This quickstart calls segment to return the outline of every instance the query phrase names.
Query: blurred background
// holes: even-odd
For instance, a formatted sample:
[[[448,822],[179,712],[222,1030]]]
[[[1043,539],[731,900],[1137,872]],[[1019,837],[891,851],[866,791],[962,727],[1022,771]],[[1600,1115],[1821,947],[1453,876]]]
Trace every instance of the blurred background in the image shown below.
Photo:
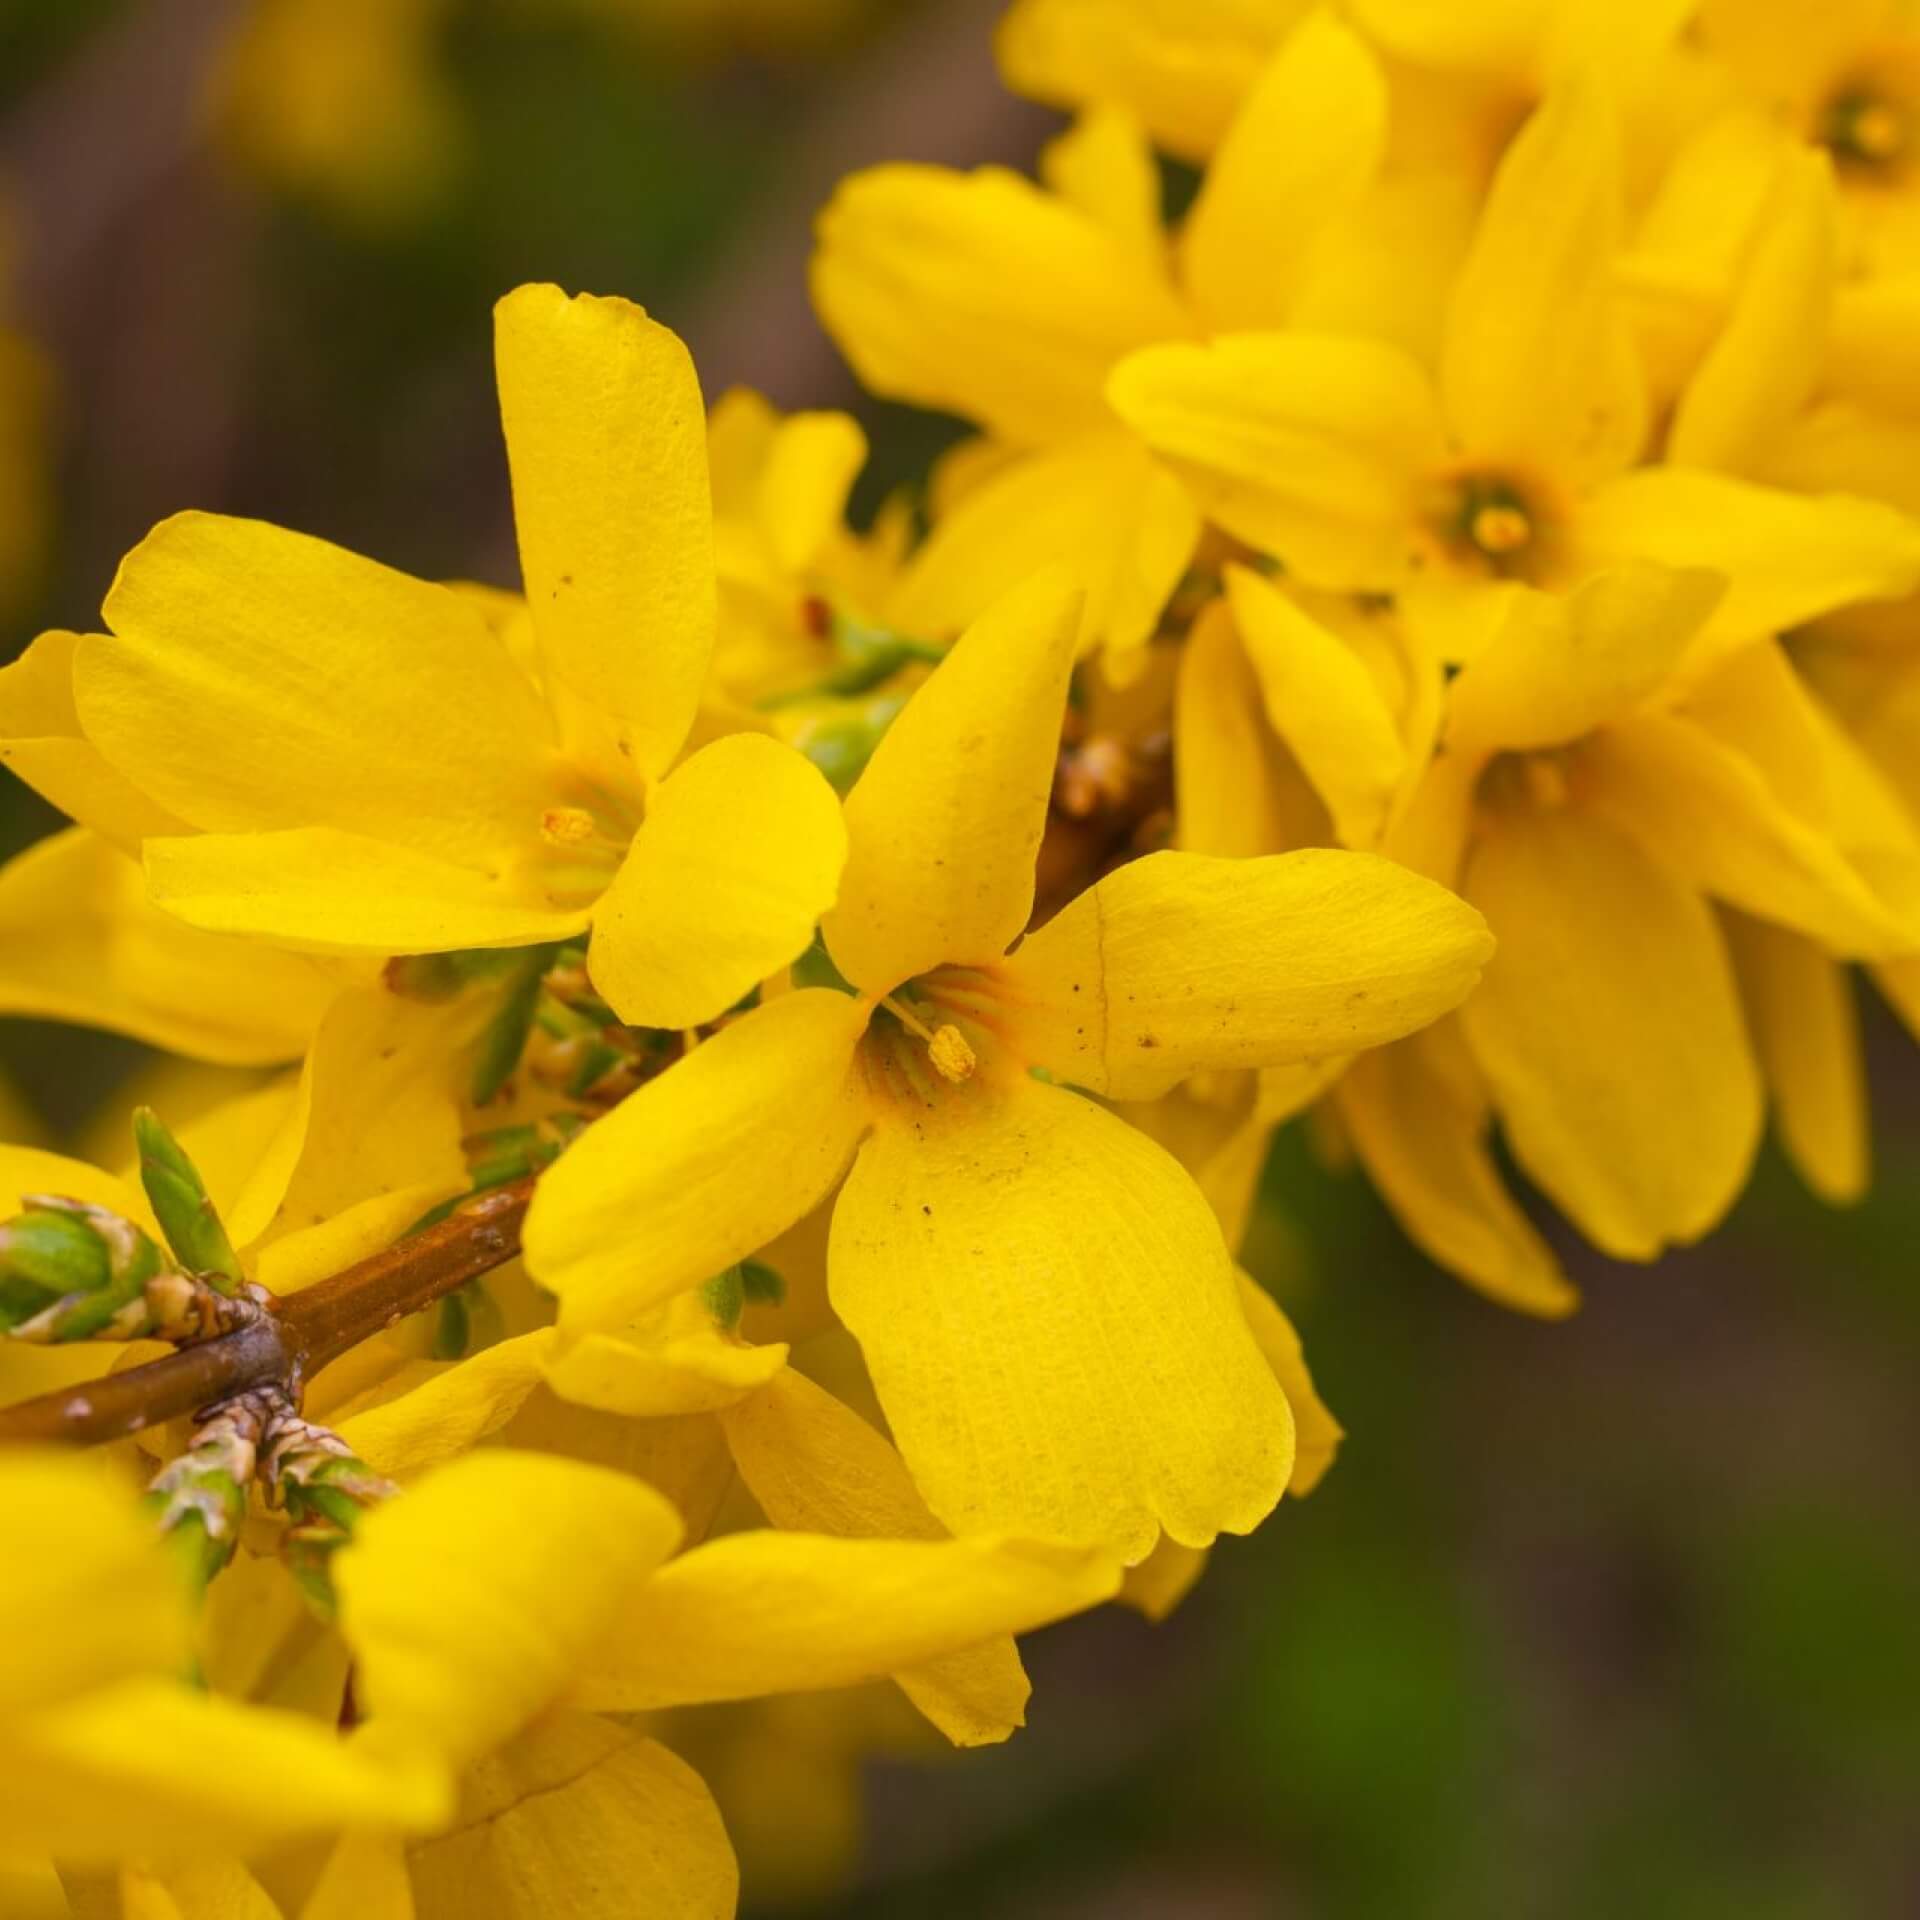
[[[997,1754],[939,1757],[880,1698],[829,1696],[681,1729],[726,1804],[754,1910],[884,1917],[1674,1916],[1793,1920],[1920,1914],[1920,1061],[1870,1007],[1879,1168],[1873,1199],[1848,1215],[1819,1209],[1770,1156],[1737,1216],[1704,1250],[1638,1271],[1562,1246],[1589,1304],[1559,1328],[1509,1318],[1425,1266],[1367,1192],[1295,1127],[1275,1149],[1249,1263],[1296,1317],[1322,1391],[1350,1435],[1331,1475],[1250,1543],[1231,1543],[1169,1623],[1113,1612],[1035,1637],[1030,1730]],[[189,505],[274,518],[426,575],[513,581],[511,525],[490,368],[490,303],[527,278],[637,298],[690,341],[710,396],[745,382],[787,406],[852,406],[873,436],[862,509],[922,471],[953,429],[861,398],[808,311],[809,220],[843,172],[885,158],[1027,165],[1058,122],[1001,91],[989,55],[997,0],[0,0],[0,647],[9,658],[42,626],[90,626],[119,555],[164,514]],[[0,1020],[7,1134],[62,1145],[141,1059],[131,1042]],[[8,855],[52,828],[53,814],[9,779],[0,824]]]

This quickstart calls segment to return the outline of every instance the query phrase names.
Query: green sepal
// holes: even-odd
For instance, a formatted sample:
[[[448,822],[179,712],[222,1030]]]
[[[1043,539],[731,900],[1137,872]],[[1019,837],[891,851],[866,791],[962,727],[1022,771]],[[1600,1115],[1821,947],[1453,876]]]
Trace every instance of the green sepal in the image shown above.
[[[469,1097],[475,1106],[485,1106],[497,1096],[521,1061],[541,998],[542,981],[559,949],[550,945],[519,950],[511,956],[518,965],[508,973],[501,1004],[476,1043]]]
[[[521,957],[528,949],[503,948],[466,950],[398,957],[389,961],[382,976],[389,990],[404,997],[430,1003],[446,1003],[471,986],[517,972]]]
[[[132,1120],[142,1184],[175,1258],[190,1272],[202,1276],[220,1292],[231,1293],[245,1280],[244,1269],[193,1161],[151,1108],[137,1108]]]
[[[777,1271],[761,1262],[750,1259],[738,1264],[745,1301],[749,1303],[778,1306],[784,1302],[786,1295],[786,1286],[783,1278]]]
[[[469,1349],[471,1332],[470,1317],[462,1288],[443,1297],[437,1307],[429,1356],[436,1361],[456,1361],[465,1357]]]
[[[700,1289],[702,1299],[718,1326],[725,1331],[733,1331],[738,1325],[744,1310],[746,1293],[741,1266],[736,1264],[704,1283]]]

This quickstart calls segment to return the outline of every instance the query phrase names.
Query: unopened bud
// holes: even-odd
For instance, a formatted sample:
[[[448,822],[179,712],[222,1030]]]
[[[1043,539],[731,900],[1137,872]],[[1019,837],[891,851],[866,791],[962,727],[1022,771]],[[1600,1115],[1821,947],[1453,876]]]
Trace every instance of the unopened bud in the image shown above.
[[[203,1276],[220,1291],[230,1292],[244,1282],[244,1270],[194,1163],[151,1108],[138,1108],[133,1120],[142,1183],[174,1256],[191,1272]]]

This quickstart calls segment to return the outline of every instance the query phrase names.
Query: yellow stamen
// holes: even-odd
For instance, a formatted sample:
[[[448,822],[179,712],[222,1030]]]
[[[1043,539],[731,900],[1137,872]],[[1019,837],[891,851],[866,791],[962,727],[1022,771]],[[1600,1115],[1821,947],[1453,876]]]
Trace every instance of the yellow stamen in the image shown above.
[[[978,1065],[977,1056],[961,1031],[950,1022],[931,1030],[922,1019],[898,999],[888,995],[879,1003],[895,1016],[905,1028],[926,1043],[930,1060],[937,1071],[949,1082],[959,1084],[971,1078]]]
[[[593,814],[572,805],[548,808],[541,818],[541,834],[546,841],[557,846],[577,846],[593,838],[598,830]]]
[[[929,1044],[929,1056],[936,1070],[949,1082],[959,1084],[971,1078],[978,1065],[976,1053],[958,1028],[951,1024],[944,1024],[935,1031]]]
[[[1529,516],[1520,508],[1510,504],[1496,502],[1481,506],[1473,514],[1469,530],[1473,544],[1488,555],[1503,556],[1517,552],[1531,541],[1533,529]]]

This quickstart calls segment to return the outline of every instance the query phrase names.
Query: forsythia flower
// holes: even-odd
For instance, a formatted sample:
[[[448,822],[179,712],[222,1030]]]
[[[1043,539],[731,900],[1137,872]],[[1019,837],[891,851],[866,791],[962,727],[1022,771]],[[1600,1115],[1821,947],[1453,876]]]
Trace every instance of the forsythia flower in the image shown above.
[[[754,1251],[844,1183],[834,1204],[829,1271],[834,1308],[860,1342],[895,1435],[932,1510],[951,1527],[1103,1541],[1139,1560],[1162,1530],[1190,1546],[1257,1524],[1287,1484],[1293,1445],[1288,1407],[1249,1336],[1220,1232],[1178,1165],[1095,1103],[1037,1075],[1117,1098],[1147,1098],[1199,1070],[1352,1052],[1421,1026],[1467,993],[1488,951],[1477,917],[1414,875],[1360,856],[1322,854],[1231,866],[1172,854],[1122,869],[1021,944],[1077,629],[1078,605],[1056,585],[1037,582],[969,630],[895,723],[846,803],[852,851],[824,942],[852,993],[805,987],[750,1014],[598,1123],[545,1180],[527,1230],[530,1270],[561,1297],[561,1326],[609,1325]],[[736,1169],[757,1142],[777,1144],[746,1191]]]
[[[1499,1301],[1551,1317],[1577,1296],[1494,1148],[1600,1250],[1639,1261],[1708,1232],[1745,1184],[1768,1111],[1809,1184],[1844,1201],[1869,1177],[1853,962],[1920,1028],[1920,331],[1915,331],[1914,24],[1900,0],[1811,12],[1776,1],[1018,0],[999,46],[1016,84],[1082,112],[1028,180],[887,166],[848,181],[822,216],[813,285],[824,320],[875,391],[959,412],[982,430],[860,534],[846,520],[867,443],[852,417],[702,397],[684,348],[634,306],[525,286],[496,309],[497,364],[524,590],[428,584],[258,522],[182,515],[128,555],[96,636],[49,632],[0,677],[0,756],[78,823],[0,872],[0,1007],[113,1027],[203,1063],[180,1136],[137,1123],[150,1209],[110,1174],[23,1147],[1,1155],[5,1390],[90,1389],[109,1320],[125,1338],[247,1316],[499,1188],[534,1185],[524,1255],[247,1405],[222,1400],[159,1449],[159,1524],[235,1555],[193,1625],[184,1578],[105,1469],[28,1453],[0,1460],[0,1503],[26,1556],[0,1596],[0,1630],[32,1655],[0,1681],[0,1863],[57,1861],[88,1908],[134,1920],[410,1920],[414,1914],[728,1914],[739,1875],[713,1796],[673,1746],[676,1708],[886,1682],[956,1746],[1005,1740],[1028,1706],[1016,1634],[1116,1597],[1158,1619],[1200,1575],[1209,1545],[1314,1485],[1340,1440],[1283,1313],[1236,1263],[1273,1129],[1313,1108],[1422,1248]],[[434,159],[433,0],[382,17],[270,0],[228,74],[272,94],[307,35],[330,56],[291,76],[319,106],[273,131],[334,166],[337,95],[373,97],[400,152]],[[1201,167],[1177,222],[1150,141]]]
[[[755,734],[716,740],[674,767],[693,725],[714,632],[711,517],[697,382],[681,345],[632,306],[533,286],[500,303],[496,344],[532,637],[523,662],[478,595],[416,581],[316,541],[257,523],[187,515],[161,526],[125,561],[106,610],[111,633],[83,640],[74,659],[75,699],[85,733],[118,770],[200,833],[145,842],[154,900],[196,926],[321,951],[380,954],[528,944],[593,930],[594,983],[626,1020],[675,1028],[713,1017],[802,948],[833,893],[842,849],[837,807],[829,787],[795,752]]]

